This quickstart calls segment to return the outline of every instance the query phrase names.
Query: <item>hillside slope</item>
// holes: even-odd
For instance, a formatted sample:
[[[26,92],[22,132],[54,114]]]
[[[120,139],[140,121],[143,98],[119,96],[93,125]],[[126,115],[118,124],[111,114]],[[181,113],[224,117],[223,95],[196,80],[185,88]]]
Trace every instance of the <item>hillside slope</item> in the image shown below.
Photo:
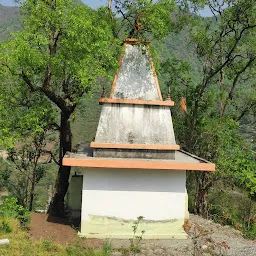
[[[1,5],[0,6],[0,41],[3,41],[9,38],[10,37],[10,33],[16,31],[20,30],[21,27],[20,22],[20,15],[19,8],[17,7],[9,7]]]

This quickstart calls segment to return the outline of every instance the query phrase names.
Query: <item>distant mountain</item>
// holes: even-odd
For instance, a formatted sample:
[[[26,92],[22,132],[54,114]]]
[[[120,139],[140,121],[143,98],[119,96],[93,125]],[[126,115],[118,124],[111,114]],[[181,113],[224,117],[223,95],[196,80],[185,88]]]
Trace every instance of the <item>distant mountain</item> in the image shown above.
[[[21,26],[20,21],[20,15],[19,8],[17,7],[9,7],[1,5],[0,6],[0,41],[3,41],[9,38],[10,37],[10,33],[16,31],[20,30]]]

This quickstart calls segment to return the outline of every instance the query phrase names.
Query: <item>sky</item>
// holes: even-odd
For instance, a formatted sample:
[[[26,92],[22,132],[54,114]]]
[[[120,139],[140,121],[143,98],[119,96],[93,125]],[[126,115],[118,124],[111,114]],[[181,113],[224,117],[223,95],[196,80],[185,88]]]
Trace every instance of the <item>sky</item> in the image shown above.
[[[91,7],[96,8],[102,5],[106,5],[107,4],[107,0],[82,0],[85,4]],[[0,4],[7,6],[12,6],[16,5],[15,1],[13,0],[0,0]],[[206,10],[202,10],[200,13],[202,16],[207,17],[212,16],[212,14],[209,9],[204,9]]]

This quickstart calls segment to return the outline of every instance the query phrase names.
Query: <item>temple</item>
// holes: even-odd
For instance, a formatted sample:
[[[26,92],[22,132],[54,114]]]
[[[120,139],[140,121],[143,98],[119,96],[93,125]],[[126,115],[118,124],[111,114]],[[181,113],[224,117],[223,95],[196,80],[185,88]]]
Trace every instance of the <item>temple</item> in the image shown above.
[[[170,98],[163,101],[158,81],[150,55],[148,42],[141,43],[134,39],[127,39],[124,44],[119,69],[116,73],[109,98],[104,93],[99,101],[102,105],[102,109],[95,138],[91,143],[81,145],[77,153],[67,153],[63,159],[63,165],[84,167],[81,184],[82,195],[81,216],[81,226],[80,235],[89,238],[131,238],[133,222],[140,216],[144,217],[139,226],[138,232],[145,230],[144,239],[154,239],[187,238],[182,226],[185,220],[189,218],[188,209],[188,200],[186,188],[186,170],[203,171],[215,171],[215,165],[180,149],[180,146],[176,144],[170,108],[175,104]],[[71,180],[70,191],[77,191],[77,183]],[[75,201],[75,195],[68,200]]]

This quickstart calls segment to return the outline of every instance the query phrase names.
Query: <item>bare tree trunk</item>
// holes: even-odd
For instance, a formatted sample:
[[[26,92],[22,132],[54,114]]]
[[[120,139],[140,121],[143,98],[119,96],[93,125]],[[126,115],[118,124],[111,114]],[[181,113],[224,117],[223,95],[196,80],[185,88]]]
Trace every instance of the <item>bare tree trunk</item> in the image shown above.
[[[61,158],[59,159],[59,163],[60,165],[55,185],[55,192],[50,205],[49,208],[48,213],[52,216],[64,217],[65,213],[64,200],[69,184],[69,179],[71,167],[69,166],[63,166],[62,163],[62,158],[65,154],[65,153],[69,151],[70,153],[72,146],[72,137],[69,118],[71,113],[69,112],[63,112],[62,110],[61,114],[60,135],[60,143],[62,147],[60,154]]]
[[[197,214],[205,218],[209,217],[208,216],[208,212],[207,209],[208,201],[207,199],[208,191],[206,191],[203,189],[202,189],[196,193],[195,206],[195,210]]]
[[[26,179],[26,186],[24,198],[22,206],[23,205],[25,207],[29,206],[28,205],[28,195],[29,183],[29,179],[30,181],[29,176],[31,174],[28,174],[28,177]]]
[[[204,172],[197,175],[196,176],[197,187],[196,190],[194,201],[194,212],[201,216],[205,218],[208,218],[208,194],[209,190],[212,186],[214,183],[215,179],[212,178],[207,176],[208,174]]]
[[[36,172],[36,168],[33,169],[32,178],[31,185],[30,196],[29,207],[29,211],[32,211],[34,198],[35,186]]]
[[[220,86],[220,117],[223,117],[225,109],[225,100],[222,99],[225,89],[224,91],[224,73],[223,69],[221,69],[220,74],[220,78],[219,82]]]

